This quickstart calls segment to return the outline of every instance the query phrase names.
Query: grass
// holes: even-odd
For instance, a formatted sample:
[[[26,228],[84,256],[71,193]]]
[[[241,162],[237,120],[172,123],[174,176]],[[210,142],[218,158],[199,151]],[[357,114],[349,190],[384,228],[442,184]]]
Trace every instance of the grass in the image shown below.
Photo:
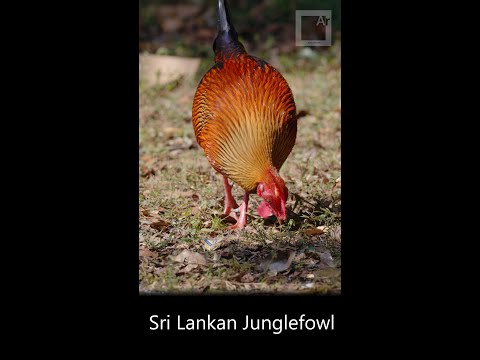
[[[309,113],[299,120],[296,145],[280,172],[289,190],[289,221],[283,225],[259,217],[255,211],[261,200],[255,195],[250,197],[248,226],[243,230],[232,231],[225,228],[230,224],[221,218],[224,196],[222,179],[211,167],[196,142],[191,122],[191,107],[197,84],[205,69],[203,65],[195,79],[178,81],[162,86],[147,88],[140,83],[139,196],[140,209],[139,220],[139,268],[139,288],[141,292],[158,293],[189,292],[202,293],[237,292],[254,293],[273,292],[337,294],[341,291],[341,253],[340,108],[340,50],[338,45],[306,58],[297,55],[266,58],[284,74],[293,92],[298,111],[304,110]],[[171,257],[187,249],[202,254],[207,260],[206,266],[177,263]],[[260,269],[260,265],[267,257],[283,262],[293,251],[293,258],[286,270],[276,272]],[[204,248],[204,239],[222,239],[218,248],[209,251]],[[240,204],[244,192],[235,185],[232,192]]]

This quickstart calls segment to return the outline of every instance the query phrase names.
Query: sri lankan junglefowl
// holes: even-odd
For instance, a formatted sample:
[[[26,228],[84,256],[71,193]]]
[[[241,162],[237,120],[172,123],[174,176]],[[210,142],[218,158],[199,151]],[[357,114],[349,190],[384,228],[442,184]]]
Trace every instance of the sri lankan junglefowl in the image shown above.
[[[213,168],[222,175],[225,188],[225,199],[224,214],[234,216],[237,222],[230,229],[246,227],[249,195],[256,192],[263,200],[256,212],[265,219],[273,215],[282,223],[287,219],[286,203],[288,196],[288,189],[278,172],[291,152],[296,140],[297,126],[296,107],[292,93],[284,77],[271,65],[255,56],[249,55],[240,41],[232,23],[226,0],[218,0],[218,33],[213,45],[215,65],[204,75],[195,93],[192,111],[192,122],[197,142],[203,149],[207,159]],[[239,206],[233,197],[229,180],[244,189],[243,203]],[[234,210],[239,213],[238,218]]]

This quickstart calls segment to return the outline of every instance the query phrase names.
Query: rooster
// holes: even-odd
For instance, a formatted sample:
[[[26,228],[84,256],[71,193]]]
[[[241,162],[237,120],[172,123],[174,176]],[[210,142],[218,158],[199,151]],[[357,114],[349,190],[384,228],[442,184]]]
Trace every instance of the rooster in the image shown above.
[[[225,199],[224,214],[233,216],[237,221],[230,229],[242,228],[246,226],[249,195],[256,192],[263,200],[256,212],[265,219],[273,215],[282,223],[287,219],[286,203],[288,196],[288,189],[280,176],[279,171],[295,144],[297,129],[296,107],[292,93],[285,79],[273,66],[255,56],[249,55],[242,44],[238,39],[238,35],[232,24],[226,0],[218,0],[218,33],[213,45],[215,65],[205,74],[199,84],[194,97],[192,112],[192,122],[198,144],[202,147],[207,159],[213,168],[222,175],[225,189]],[[239,206],[232,195],[229,179],[244,189],[243,203]],[[237,218],[234,210],[240,213]]]

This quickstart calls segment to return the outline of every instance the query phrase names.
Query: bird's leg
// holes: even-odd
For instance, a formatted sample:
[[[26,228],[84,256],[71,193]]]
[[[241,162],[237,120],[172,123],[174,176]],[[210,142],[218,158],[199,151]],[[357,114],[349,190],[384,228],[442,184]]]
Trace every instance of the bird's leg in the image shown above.
[[[223,179],[225,188],[225,203],[224,214],[225,216],[229,216],[232,210],[238,208],[239,206],[233,198],[231,190],[233,185],[230,185],[228,179],[225,175],[223,175]],[[236,216],[234,213],[234,217],[236,218]]]
[[[245,227],[247,222],[247,216],[248,206],[249,194],[246,190],[244,197],[243,203],[240,206],[239,211],[240,209],[240,214],[236,224],[229,226],[229,229],[235,229],[240,228],[240,229]]]

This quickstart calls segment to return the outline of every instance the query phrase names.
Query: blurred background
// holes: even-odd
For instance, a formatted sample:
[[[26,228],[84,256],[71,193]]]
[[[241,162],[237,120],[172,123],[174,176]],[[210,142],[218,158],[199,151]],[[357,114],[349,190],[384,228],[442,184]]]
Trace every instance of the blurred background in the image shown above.
[[[315,62],[321,53],[330,52],[329,47],[295,47],[295,10],[332,10],[332,41],[334,45],[340,41],[341,18],[339,0],[233,0],[229,2],[233,23],[247,51],[271,63],[282,71],[290,71],[292,67],[306,68],[316,66]],[[217,0],[186,0],[181,2],[170,0],[140,0],[139,5],[139,53],[199,58],[201,60],[195,74],[195,81],[199,81],[201,77],[213,64],[213,52],[212,47],[217,31],[216,24]],[[314,26],[303,26],[302,35],[312,39],[318,39],[323,35],[315,32]],[[310,19],[306,18],[301,24],[307,24]]]

